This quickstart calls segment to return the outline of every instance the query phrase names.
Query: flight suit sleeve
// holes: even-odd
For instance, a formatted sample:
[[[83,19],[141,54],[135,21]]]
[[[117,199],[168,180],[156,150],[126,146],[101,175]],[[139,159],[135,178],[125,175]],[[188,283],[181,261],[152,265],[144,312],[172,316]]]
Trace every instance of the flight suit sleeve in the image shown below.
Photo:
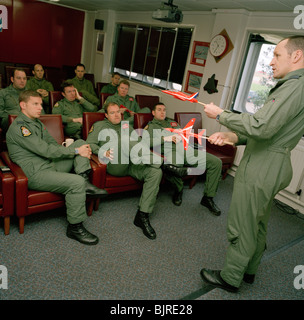
[[[60,114],[62,118],[62,122],[65,123],[72,122],[73,120],[74,119],[65,115],[64,114],[63,108],[64,110],[64,105],[62,103],[58,102],[54,105],[54,106],[52,110],[52,114]]]
[[[50,91],[54,91],[54,88],[52,83],[50,82],[48,82],[47,87],[47,89],[45,90]]]
[[[101,128],[100,127],[100,123],[99,125],[98,122],[93,124],[89,131],[88,137],[86,141],[90,146],[93,154],[99,155],[98,154],[100,148],[98,138],[99,133]]]
[[[97,111],[97,107],[85,99],[81,98],[83,99],[80,99],[79,101],[82,106],[84,110],[84,111],[91,112],[95,112]]]
[[[257,111],[254,115],[246,114],[248,113],[237,114],[227,110],[221,113],[219,122],[233,131],[245,136],[250,137],[256,140],[266,140],[270,139],[288,122],[296,116],[299,111],[298,108],[299,103],[294,100],[300,98],[299,94],[297,94],[298,88],[296,79],[286,81],[279,89],[270,94],[263,107]]]
[[[163,146],[164,144],[164,136],[168,136],[172,134],[171,133],[164,130],[159,126],[156,125],[152,123],[150,123],[144,128],[148,131],[149,135],[143,135],[143,140],[147,145],[148,143],[147,139],[149,138],[150,144],[150,148],[155,147]]]
[[[101,89],[101,93],[108,93],[109,84],[106,85]]]
[[[97,106],[99,106],[100,103],[99,98],[97,98],[95,93],[93,94],[86,90],[82,90],[81,92],[84,98],[89,101],[93,104]]]
[[[134,98],[134,101],[132,102],[132,106],[131,109],[132,107],[131,111],[132,109],[135,113],[139,113],[141,109],[140,108],[136,100]]]
[[[15,125],[9,132],[7,135],[7,143],[15,144],[19,145],[22,149],[27,150],[42,157],[49,159],[54,159],[71,158],[75,156],[75,149],[73,146],[65,147],[58,144],[48,143],[39,136],[32,132],[30,128],[25,125]]]

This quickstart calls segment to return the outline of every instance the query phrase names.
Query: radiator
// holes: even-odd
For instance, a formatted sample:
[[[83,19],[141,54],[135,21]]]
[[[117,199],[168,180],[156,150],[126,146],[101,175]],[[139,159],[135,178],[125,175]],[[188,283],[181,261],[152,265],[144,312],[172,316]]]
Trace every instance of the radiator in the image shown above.
[[[290,193],[295,194],[300,191],[302,180],[303,182],[304,176],[304,142],[303,144],[302,141],[291,151],[291,161],[293,172],[293,176],[289,186],[284,189]],[[234,161],[234,165],[232,169],[235,172],[242,158],[244,151],[245,147],[243,146],[238,146],[237,149],[236,155]]]
[[[244,150],[245,150],[245,146],[237,146],[237,149],[235,157],[233,164],[238,167],[243,156]]]
[[[285,190],[293,194],[297,193],[300,189],[301,184],[304,177],[304,147],[302,144],[298,144],[291,152],[291,161],[293,172],[293,176],[291,181],[289,185]]]

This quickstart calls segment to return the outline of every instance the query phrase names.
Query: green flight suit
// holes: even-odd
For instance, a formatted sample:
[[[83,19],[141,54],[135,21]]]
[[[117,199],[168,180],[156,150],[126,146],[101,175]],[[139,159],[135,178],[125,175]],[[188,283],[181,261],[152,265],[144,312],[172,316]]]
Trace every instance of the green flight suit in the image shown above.
[[[76,77],[75,77],[72,79],[67,80],[72,83],[75,88],[80,92],[82,93],[83,97],[91,103],[98,107],[99,107],[100,103],[100,101],[98,97],[97,96],[92,83],[90,80],[84,78],[80,80]]]
[[[54,91],[54,87],[53,87],[52,83],[44,79],[36,79],[35,77],[31,77],[27,82],[26,87],[27,90],[31,90],[35,91],[39,89],[43,89],[49,92],[52,91]],[[47,107],[49,106],[49,96],[43,98],[42,97],[44,106]]]
[[[91,169],[90,163],[90,159],[75,154],[75,149],[86,143],[82,140],[78,140],[68,147],[64,147],[58,144],[39,119],[32,120],[21,112],[10,126],[7,132],[6,139],[9,154],[12,160],[22,168],[28,179],[28,185],[29,189],[54,192],[65,194],[65,199],[67,211],[67,221],[72,224],[83,222],[87,218],[86,209],[86,200],[85,179],[78,174]],[[73,168],[76,174],[69,173]]]
[[[19,94],[26,89],[17,89],[13,87],[12,83],[10,86],[4,89],[0,90],[0,108],[1,128],[6,131],[8,127],[8,115],[11,114],[18,115],[21,110],[20,108],[19,101]],[[44,114],[44,111],[42,111],[42,114]]]
[[[132,136],[140,141],[140,138],[129,124],[124,122],[115,125],[106,119],[105,120],[97,122],[93,125],[88,136],[87,141],[90,145],[93,153],[98,154],[100,159],[102,159],[104,152],[110,148],[114,148],[114,160],[107,163],[107,172],[112,175],[117,176],[124,176],[129,175],[138,180],[144,181],[143,188],[139,204],[139,210],[146,213],[152,213],[156,200],[162,176],[162,171],[160,167],[162,163],[162,158],[151,153],[149,148],[144,144],[138,144],[138,141],[133,141]],[[142,146],[142,151],[138,152],[133,152],[136,146]],[[157,163],[153,164],[153,161],[157,157]]]
[[[256,273],[266,246],[267,226],[274,197],[281,190],[288,186],[292,178],[292,171],[290,153],[304,134],[304,69],[299,69],[288,74],[276,84],[269,94],[264,106],[253,115],[247,114],[237,114],[226,110],[221,114],[219,119],[220,123],[234,131],[239,137],[239,144],[246,144],[246,148],[242,159],[236,173],[231,203],[228,215],[228,222],[227,231],[229,243],[224,267],[220,274],[224,280],[235,287],[239,287],[244,273],[252,274]]]
[[[151,149],[153,147],[155,151],[165,155],[166,161],[177,166],[194,166],[198,169],[195,173],[199,175],[204,173],[205,169],[207,169],[205,186],[204,190],[204,194],[209,197],[215,197],[221,177],[222,164],[221,160],[213,155],[203,151],[195,149],[190,145],[188,145],[188,150],[185,152],[182,141],[176,144],[171,142],[165,142],[163,138],[175,134],[163,129],[166,128],[180,129],[180,125],[172,119],[166,118],[165,120],[161,121],[154,119],[148,123],[148,124],[145,128],[149,133],[150,145]],[[167,180],[171,182],[179,192],[183,189],[183,181],[181,178],[169,175],[166,175]],[[172,153],[169,151],[172,150]],[[143,138],[145,140],[144,135]]]
[[[109,96],[106,100],[104,104],[105,105],[110,102],[112,102],[116,103],[119,107],[123,106],[132,111],[136,113],[151,113],[151,112],[150,108],[146,107],[147,108],[140,108],[138,104],[134,98],[128,95],[124,97],[120,96],[117,92],[116,94]],[[125,111],[127,112],[124,112],[123,117],[124,121],[129,121],[130,125],[133,126],[134,122],[134,116],[131,116],[129,112]],[[103,108],[98,112],[104,112],[104,105]]]
[[[93,112],[97,111],[97,107],[87,101],[83,97],[79,100],[70,101],[65,98],[56,103],[53,108],[52,111],[53,114],[61,114],[64,127],[65,134],[72,137],[75,136],[81,136],[82,132],[82,124],[78,122],[73,122],[73,118],[83,118],[83,112]]]
[[[113,94],[117,93],[117,87],[119,86],[113,86],[112,83],[110,83],[106,85],[101,89],[101,93],[106,93]]]

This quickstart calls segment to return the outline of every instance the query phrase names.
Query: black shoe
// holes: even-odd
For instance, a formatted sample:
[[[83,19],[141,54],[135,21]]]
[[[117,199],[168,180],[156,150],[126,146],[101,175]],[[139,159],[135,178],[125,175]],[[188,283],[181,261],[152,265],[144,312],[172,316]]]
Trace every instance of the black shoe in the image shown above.
[[[255,279],[255,275],[253,274],[249,274],[245,273],[243,277],[243,280],[247,283],[251,284],[253,283]]]
[[[232,286],[225,281],[224,281],[220,275],[221,270],[215,270],[207,269],[203,268],[200,273],[201,276],[204,281],[209,284],[215,287],[217,287],[225,290],[234,293],[238,291],[238,288],[233,286]]]
[[[150,239],[155,239],[156,237],[156,233],[155,231],[150,224],[148,215],[150,214],[142,212],[139,210],[138,210],[134,220],[134,225],[141,228],[143,231],[144,235]]]
[[[212,197],[207,197],[205,194],[201,200],[200,204],[208,208],[210,212],[212,212],[214,215],[219,216],[221,215],[221,211],[216,205],[214,202]]]
[[[85,179],[86,183],[86,194],[91,197],[100,197],[108,195],[108,193],[106,190],[102,189],[101,189],[97,187],[91,183],[90,184],[89,177],[89,172],[86,171],[86,172],[78,174],[81,176]]]
[[[184,167],[178,167],[171,164],[164,164],[163,163],[162,168],[165,173],[173,175],[181,178],[187,176],[188,174],[188,168]]]
[[[176,190],[173,196],[172,202],[173,200],[174,205],[179,206],[182,204],[183,189],[180,191],[178,191]]]
[[[77,223],[79,224],[70,224],[68,225],[66,235],[70,238],[78,241],[81,243],[88,245],[95,245],[97,244],[99,240],[98,237],[92,234],[84,228],[84,227],[82,223]]]

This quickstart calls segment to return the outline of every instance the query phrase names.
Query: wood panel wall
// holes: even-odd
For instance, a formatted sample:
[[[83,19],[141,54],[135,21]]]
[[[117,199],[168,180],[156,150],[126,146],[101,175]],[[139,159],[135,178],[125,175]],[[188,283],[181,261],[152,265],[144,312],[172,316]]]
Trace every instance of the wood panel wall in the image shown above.
[[[34,0],[6,0],[4,3],[8,10],[8,29],[4,30],[0,33],[0,62],[31,64],[39,63],[45,66],[52,67],[73,66],[80,62],[81,56],[82,41],[85,13],[81,11],[45,3]]]

